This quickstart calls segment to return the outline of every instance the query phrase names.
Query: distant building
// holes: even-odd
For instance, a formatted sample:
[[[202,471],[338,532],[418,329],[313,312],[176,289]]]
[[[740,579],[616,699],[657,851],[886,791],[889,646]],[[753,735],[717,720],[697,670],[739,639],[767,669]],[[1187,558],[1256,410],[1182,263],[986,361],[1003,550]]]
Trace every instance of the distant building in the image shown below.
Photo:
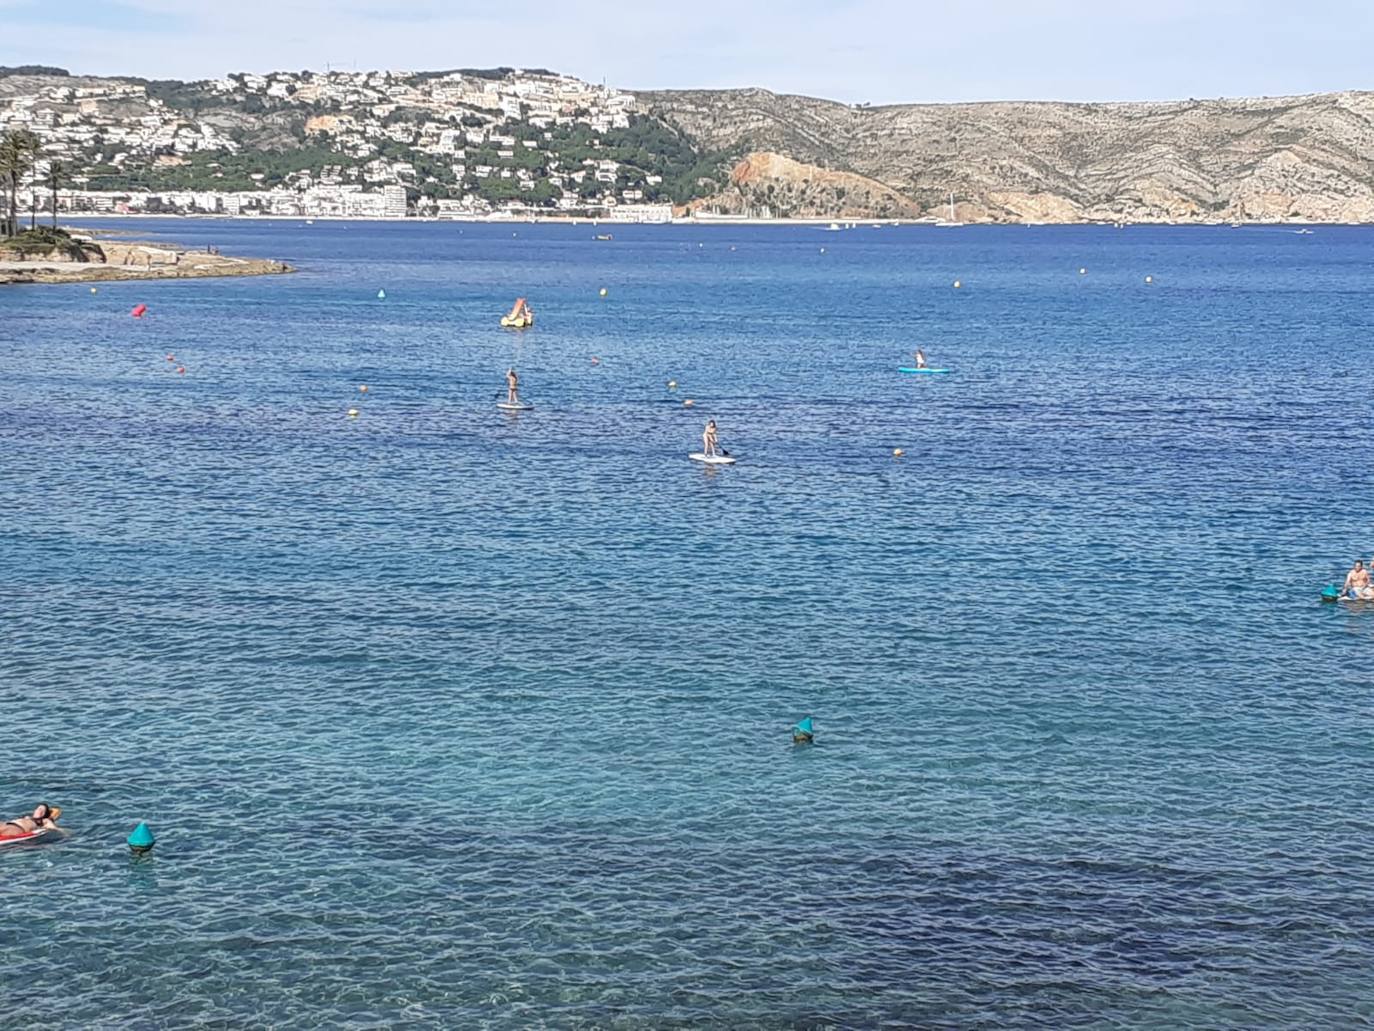
[[[398,185],[389,185],[382,188],[383,217],[394,218],[404,218],[407,214],[407,197],[405,188]]]
[[[614,206],[610,212],[610,217],[616,221],[642,223],[664,223],[671,222],[673,215],[673,206],[669,204],[639,204],[623,203]]]

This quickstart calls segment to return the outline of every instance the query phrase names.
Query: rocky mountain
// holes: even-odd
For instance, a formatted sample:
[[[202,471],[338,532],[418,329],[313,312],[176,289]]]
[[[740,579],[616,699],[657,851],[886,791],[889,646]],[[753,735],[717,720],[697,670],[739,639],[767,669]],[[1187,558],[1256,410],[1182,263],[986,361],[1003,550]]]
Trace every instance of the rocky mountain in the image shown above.
[[[1374,221],[1374,93],[1352,92],[1279,98],[1138,103],[1083,104],[1014,102],[864,107],[750,90],[648,92],[636,94],[642,109],[681,131],[701,149],[745,155],[722,194],[707,203],[733,210],[772,202],[776,213],[828,217],[904,216],[912,206],[946,218],[950,192],[961,221],[1226,221],[1257,220]]]

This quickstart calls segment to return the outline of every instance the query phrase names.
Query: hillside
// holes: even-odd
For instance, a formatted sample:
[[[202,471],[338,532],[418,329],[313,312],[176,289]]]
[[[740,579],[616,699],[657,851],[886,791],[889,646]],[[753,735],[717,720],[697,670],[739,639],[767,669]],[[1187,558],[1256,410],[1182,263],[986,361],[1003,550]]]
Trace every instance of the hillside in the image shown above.
[[[1374,94],[1357,92],[1281,98],[1098,104],[1020,102],[862,107],[759,90],[625,92],[541,70],[468,69],[440,72],[358,72],[238,74],[190,83],[71,75],[58,68],[0,68],[0,129],[27,129],[41,138],[45,160],[61,160],[70,170],[65,205],[114,204],[123,190],[132,209],[340,215],[598,213],[652,205],[722,212],[817,217],[945,218],[951,192],[961,221],[1374,221]],[[43,184],[46,164],[37,164],[33,181]],[[45,204],[48,191],[21,189]]]
[[[633,95],[548,72],[502,69],[440,72],[360,72],[241,74],[194,82],[70,76],[57,69],[0,69],[0,129],[28,130],[41,139],[45,154],[75,170],[72,182],[90,192],[208,191],[255,194],[244,209],[278,213],[297,207],[291,196],[309,194],[325,208],[353,203],[359,192],[401,187],[410,206],[434,210],[442,200],[478,214],[507,205],[524,209],[598,210],[612,205],[684,202],[721,188],[725,157],[700,151],[666,123],[637,111]]]
[[[953,191],[960,220],[1025,221],[1163,221],[1307,219],[1317,221],[1374,221],[1374,94],[1353,92],[1282,98],[1114,104],[1000,103],[855,107],[827,101],[752,90],[648,92],[637,94],[641,108],[680,130],[700,148],[727,152],[783,155],[801,164],[865,177],[934,213],[943,214]],[[757,203],[762,195],[753,183],[735,181],[727,190],[737,204]],[[829,215],[823,203],[803,202],[786,214]],[[804,179],[819,174],[803,168],[797,173]]]

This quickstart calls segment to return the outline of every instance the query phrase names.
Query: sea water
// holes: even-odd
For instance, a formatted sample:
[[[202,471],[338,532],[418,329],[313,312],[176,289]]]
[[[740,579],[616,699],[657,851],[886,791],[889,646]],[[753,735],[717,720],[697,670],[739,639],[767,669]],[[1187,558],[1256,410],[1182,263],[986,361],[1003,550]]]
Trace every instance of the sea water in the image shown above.
[[[8,288],[0,292],[0,539],[3,557],[0,804],[9,816],[45,800],[64,806],[68,841],[0,853],[0,975],[9,1020],[47,1025],[493,1026],[1353,1026],[1374,1021],[1374,726],[1370,672],[1374,612],[1319,603],[1319,590],[1374,550],[1374,229],[1239,228],[633,227],[172,221],[110,224],[138,236],[291,262],[284,277]],[[708,469],[688,460],[709,417],[738,465]],[[512,366],[534,411],[513,415],[494,408]],[[523,334],[497,325],[518,295],[529,298],[538,321]],[[142,819],[160,840],[135,862],[122,839]],[[899,375],[917,345],[947,377]],[[816,744],[792,747],[790,724],[814,716]]]

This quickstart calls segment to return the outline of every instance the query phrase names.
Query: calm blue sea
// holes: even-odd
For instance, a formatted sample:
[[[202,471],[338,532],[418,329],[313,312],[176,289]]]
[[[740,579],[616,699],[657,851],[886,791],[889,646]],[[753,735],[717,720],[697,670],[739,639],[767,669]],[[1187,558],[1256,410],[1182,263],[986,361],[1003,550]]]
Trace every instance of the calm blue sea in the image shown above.
[[[482,225],[170,221],[111,223],[116,229],[297,264],[293,277],[0,289],[0,709],[8,745],[0,769],[0,816],[49,800],[65,807],[66,842],[0,853],[0,975],[8,1022],[23,1026],[868,1027],[1348,1027],[1374,1025],[1374,612],[1320,604],[1319,589],[1374,552],[1374,230],[1350,228],[933,228],[618,227]],[[687,460],[710,416],[738,465],[707,469]],[[512,417],[493,408],[511,363],[536,410]],[[531,298],[538,325],[522,335],[496,326],[517,295]],[[150,859],[132,862],[122,838],[144,818],[160,839]],[[948,376],[898,375],[917,344]],[[788,727],[810,714],[818,742],[793,749]]]

